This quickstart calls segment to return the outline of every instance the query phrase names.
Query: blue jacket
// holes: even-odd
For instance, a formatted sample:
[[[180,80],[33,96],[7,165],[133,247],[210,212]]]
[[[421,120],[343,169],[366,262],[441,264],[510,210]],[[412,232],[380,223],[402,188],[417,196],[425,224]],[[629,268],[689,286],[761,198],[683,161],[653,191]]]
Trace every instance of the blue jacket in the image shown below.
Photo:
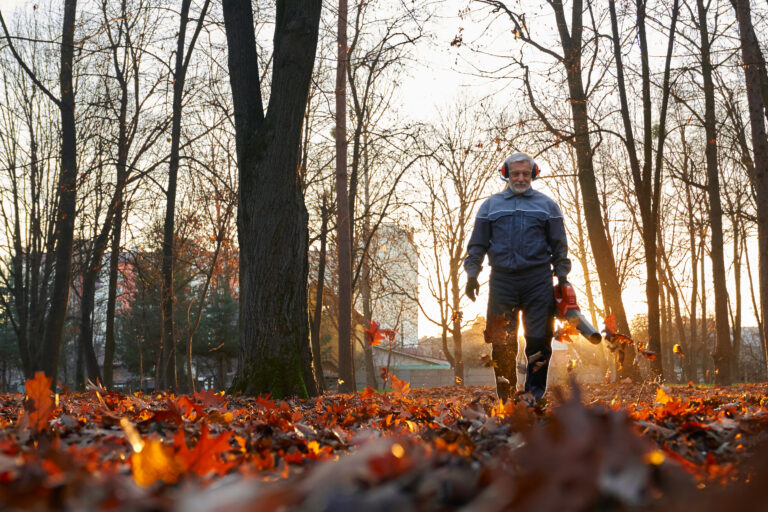
[[[531,188],[522,194],[516,195],[507,187],[504,191],[491,196],[483,202],[477,214],[473,231],[470,238],[467,257],[464,262],[464,269],[469,277],[477,277],[481,270],[484,256],[488,255],[490,266],[494,269],[502,272],[513,273],[541,268],[551,264],[554,275],[565,278],[571,269],[571,263],[567,256],[567,242],[562,213],[558,205],[546,195]]]

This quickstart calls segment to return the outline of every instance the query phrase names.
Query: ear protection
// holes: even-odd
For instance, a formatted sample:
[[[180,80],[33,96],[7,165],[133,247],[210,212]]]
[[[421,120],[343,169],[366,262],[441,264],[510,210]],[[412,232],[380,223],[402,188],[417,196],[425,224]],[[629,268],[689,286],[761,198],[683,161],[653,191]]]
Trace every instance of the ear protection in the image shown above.
[[[508,181],[509,179],[509,168],[505,158],[499,168],[499,172],[503,180]],[[538,165],[533,161],[531,172],[531,179],[532,181],[536,179],[540,173],[540,169]]]

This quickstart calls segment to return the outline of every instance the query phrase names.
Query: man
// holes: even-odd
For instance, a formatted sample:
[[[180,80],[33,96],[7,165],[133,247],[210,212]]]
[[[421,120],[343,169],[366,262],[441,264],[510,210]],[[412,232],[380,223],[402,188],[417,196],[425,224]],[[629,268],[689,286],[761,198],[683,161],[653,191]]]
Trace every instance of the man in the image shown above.
[[[503,162],[499,170],[508,185],[504,191],[493,195],[484,201],[477,214],[464,265],[467,275],[466,294],[473,302],[480,288],[477,278],[487,253],[491,269],[487,321],[489,325],[507,319],[502,339],[485,339],[493,344],[492,349],[498,396],[502,400],[507,400],[516,387],[516,369],[518,312],[522,312],[526,343],[525,352],[527,361],[525,391],[530,392],[537,401],[545,393],[553,332],[555,308],[552,278],[553,274],[557,277],[560,285],[566,284],[571,265],[567,255],[567,243],[562,214],[557,204],[550,198],[531,187],[540,170],[531,157],[523,153],[514,153]],[[495,329],[487,328],[485,333],[492,333]]]

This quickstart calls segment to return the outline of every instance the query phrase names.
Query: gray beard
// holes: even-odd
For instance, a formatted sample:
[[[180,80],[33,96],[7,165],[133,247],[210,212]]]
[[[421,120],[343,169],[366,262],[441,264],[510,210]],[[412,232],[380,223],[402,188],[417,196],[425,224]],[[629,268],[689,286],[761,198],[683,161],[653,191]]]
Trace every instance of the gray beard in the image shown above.
[[[512,184],[511,183],[509,188],[510,188],[513,193],[513,194],[518,195],[522,194],[526,192],[531,189],[531,185],[530,184],[525,187],[525,189],[519,189]]]

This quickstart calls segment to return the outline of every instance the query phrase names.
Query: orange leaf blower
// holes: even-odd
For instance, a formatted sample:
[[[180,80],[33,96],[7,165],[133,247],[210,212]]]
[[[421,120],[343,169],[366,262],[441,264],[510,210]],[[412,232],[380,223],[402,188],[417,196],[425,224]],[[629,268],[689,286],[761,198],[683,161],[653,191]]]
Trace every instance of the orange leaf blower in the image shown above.
[[[598,331],[591,325],[581,312],[577,303],[575,291],[570,284],[554,285],[554,294],[558,317],[574,326],[579,332],[593,344],[598,344],[602,341],[602,337]]]

